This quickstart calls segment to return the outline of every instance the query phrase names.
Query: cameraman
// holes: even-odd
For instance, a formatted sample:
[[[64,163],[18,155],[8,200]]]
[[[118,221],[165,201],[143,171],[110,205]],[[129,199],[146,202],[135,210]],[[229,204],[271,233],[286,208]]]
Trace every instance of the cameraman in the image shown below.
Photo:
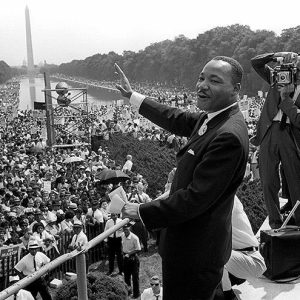
[[[251,61],[254,70],[265,80],[271,85],[259,119],[256,130],[256,135],[251,140],[252,144],[256,146],[260,146],[259,167],[265,201],[269,217],[269,223],[272,229],[281,227],[283,221],[280,212],[279,198],[278,194],[280,187],[279,165],[281,164],[286,178],[287,188],[290,195],[290,200],[293,207],[300,196],[300,99],[299,95],[300,89],[300,67],[298,55],[292,52],[280,52],[276,53],[270,53],[256,56]],[[283,66],[290,68],[297,65],[297,72],[295,82],[289,84],[289,80],[280,84],[275,84],[271,84],[274,78],[273,69],[267,64],[276,60],[280,57]],[[300,208],[295,213],[295,219],[296,225],[300,226]]]

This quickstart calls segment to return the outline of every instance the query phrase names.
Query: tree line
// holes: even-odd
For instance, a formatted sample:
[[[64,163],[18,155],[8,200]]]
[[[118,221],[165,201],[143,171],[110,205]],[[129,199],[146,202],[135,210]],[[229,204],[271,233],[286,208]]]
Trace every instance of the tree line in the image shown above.
[[[174,40],[166,40],[152,44],[144,49],[137,52],[129,51],[124,51],[121,55],[112,51],[107,54],[98,54],[88,57],[83,60],[76,60],[56,66],[54,65],[48,65],[40,71],[59,72],[67,75],[76,76],[81,76],[89,79],[100,80],[116,80],[113,64],[116,62],[121,66],[132,81],[141,82],[150,82],[164,84],[170,86],[185,87],[194,89],[199,72],[207,61],[215,56],[220,55],[230,56],[238,60],[244,68],[245,74],[242,84],[243,89],[242,93],[251,96],[256,95],[258,90],[267,91],[267,86],[257,75],[251,67],[250,59],[256,55],[268,52],[289,51],[300,52],[300,26],[283,30],[278,37],[273,31],[263,30],[252,31],[249,26],[245,25],[234,24],[226,27],[217,27],[200,34],[194,39],[190,39],[182,35],[177,36]]]
[[[21,75],[26,73],[24,69],[19,69],[10,67],[6,62],[2,61],[0,61],[0,84],[2,84],[6,82],[8,80],[15,76]]]

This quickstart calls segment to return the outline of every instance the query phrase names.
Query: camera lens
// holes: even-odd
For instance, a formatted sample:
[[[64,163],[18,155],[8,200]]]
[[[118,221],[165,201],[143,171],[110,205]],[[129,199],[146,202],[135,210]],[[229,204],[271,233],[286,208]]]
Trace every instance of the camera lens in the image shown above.
[[[280,77],[280,79],[281,81],[286,80],[286,77],[283,73]]]

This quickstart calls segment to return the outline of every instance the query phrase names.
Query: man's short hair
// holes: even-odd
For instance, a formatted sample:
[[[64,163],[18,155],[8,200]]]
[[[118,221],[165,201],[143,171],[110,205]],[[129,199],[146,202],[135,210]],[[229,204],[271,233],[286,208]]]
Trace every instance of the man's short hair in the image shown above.
[[[160,281],[160,279],[158,275],[155,275],[151,277],[150,280],[153,281]]]
[[[232,68],[232,81],[234,84],[239,83],[241,83],[243,74],[243,69],[239,62],[234,59],[230,57],[224,56],[217,56],[212,59],[213,60],[220,60],[226,62],[230,64]]]

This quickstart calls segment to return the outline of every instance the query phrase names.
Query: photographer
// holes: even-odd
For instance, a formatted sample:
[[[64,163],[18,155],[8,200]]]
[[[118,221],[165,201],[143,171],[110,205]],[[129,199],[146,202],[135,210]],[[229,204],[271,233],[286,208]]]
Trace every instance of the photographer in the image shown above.
[[[290,52],[279,52],[260,55],[254,57],[251,61],[253,67],[260,76],[270,84],[270,88],[257,125],[256,135],[251,140],[252,144],[256,146],[260,146],[259,167],[265,201],[269,217],[269,223],[272,229],[279,228],[282,224],[282,217],[280,213],[279,200],[278,194],[280,187],[279,164],[283,168],[289,193],[291,202],[293,207],[300,196],[300,99],[299,95],[300,89],[300,67],[298,54]],[[295,211],[295,219],[296,225],[300,226],[300,210]],[[267,64],[273,61],[280,61],[280,65],[278,65],[273,69]]]

